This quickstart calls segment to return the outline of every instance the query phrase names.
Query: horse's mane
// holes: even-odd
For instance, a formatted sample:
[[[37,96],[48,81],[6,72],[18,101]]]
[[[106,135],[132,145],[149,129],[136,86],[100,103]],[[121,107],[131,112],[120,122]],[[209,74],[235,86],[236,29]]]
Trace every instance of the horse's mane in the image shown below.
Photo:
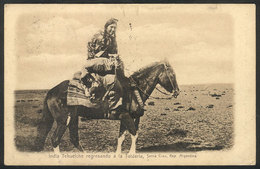
[[[155,62],[148,65],[142,68],[141,68],[133,73],[130,77],[131,77],[135,78],[140,76],[149,72],[153,69],[155,69],[153,68],[163,64],[165,63],[161,61],[162,62]]]

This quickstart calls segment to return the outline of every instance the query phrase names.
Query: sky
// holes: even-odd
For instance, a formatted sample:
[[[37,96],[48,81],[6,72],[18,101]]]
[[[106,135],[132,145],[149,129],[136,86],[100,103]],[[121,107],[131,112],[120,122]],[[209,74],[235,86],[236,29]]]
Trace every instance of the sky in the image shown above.
[[[19,16],[16,23],[15,42],[15,53],[17,61],[16,77],[18,82],[16,88],[19,89],[48,89],[53,87],[64,80],[72,78],[74,72],[81,70],[87,57],[87,43],[96,32],[103,29],[105,23],[109,18],[113,17],[118,19],[117,38],[119,54],[124,62],[127,69],[125,74],[129,75],[134,71],[152,62],[159,61],[167,58],[175,71],[176,72],[178,84],[233,83],[234,77],[233,63],[234,55],[234,31],[232,17],[228,14],[216,9],[204,9],[207,13],[203,12],[182,10],[166,5],[157,7],[141,5],[137,6],[102,6],[85,5],[72,8],[64,6],[54,9],[49,5],[50,12],[46,9],[38,10],[26,11]]]

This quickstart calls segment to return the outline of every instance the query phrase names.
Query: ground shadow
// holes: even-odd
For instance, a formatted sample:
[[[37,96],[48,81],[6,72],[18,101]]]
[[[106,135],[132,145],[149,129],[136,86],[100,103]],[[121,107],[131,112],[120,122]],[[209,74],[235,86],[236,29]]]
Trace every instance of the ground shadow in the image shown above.
[[[140,148],[141,149],[137,149],[138,152],[184,152],[195,151],[212,150],[220,150],[224,148],[223,146],[217,146],[219,145],[213,146],[203,146],[197,143],[183,142],[178,142],[178,143],[163,145],[152,146]]]
[[[35,151],[34,148],[34,141],[36,138],[37,137],[29,136],[31,137],[19,136],[15,136],[17,137],[13,140],[15,140],[15,144],[18,151],[25,152],[31,152]]]

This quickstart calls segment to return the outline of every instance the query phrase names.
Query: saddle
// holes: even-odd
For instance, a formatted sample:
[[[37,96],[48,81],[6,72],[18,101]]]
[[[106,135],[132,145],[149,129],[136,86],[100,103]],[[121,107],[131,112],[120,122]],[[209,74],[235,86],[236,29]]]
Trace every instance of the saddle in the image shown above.
[[[77,79],[73,79],[69,81],[67,99],[67,105],[81,105],[87,107],[95,108],[99,108],[104,102],[108,102],[108,106],[110,110],[116,109],[117,106],[123,103],[119,100],[121,96],[117,93],[115,89],[114,90],[115,75],[112,75],[100,76],[96,74],[89,74],[86,76],[81,80]],[[120,101],[121,103],[118,102]]]
[[[105,78],[103,77],[96,77],[100,86],[93,86],[87,89],[85,89],[83,83],[77,80],[70,80],[67,95],[67,105],[73,106],[77,106],[79,105],[84,106],[90,108],[102,109],[104,112],[104,118],[113,119],[112,114],[115,113],[117,114],[113,116],[119,117],[120,112],[116,112],[122,108],[123,108],[123,100],[121,96],[115,88],[114,83],[114,78],[112,75]],[[126,107],[124,106],[129,113],[135,118],[143,116],[144,112],[143,105],[140,104],[140,94],[136,87],[131,87],[128,92],[129,92],[128,96],[128,100],[126,103]],[[86,90],[93,92],[92,96],[86,96]]]
[[[74,80],[70,80],[69,83],[67,93],[67,105],[72,106],[77,106],[79,105],[92,108],[98,108],[100,107],[98,103],[97,105],[97,102],[93,102],[91,99],[91,96],[86,95],[86,90],[88,90],[81,81],[73,79]]]

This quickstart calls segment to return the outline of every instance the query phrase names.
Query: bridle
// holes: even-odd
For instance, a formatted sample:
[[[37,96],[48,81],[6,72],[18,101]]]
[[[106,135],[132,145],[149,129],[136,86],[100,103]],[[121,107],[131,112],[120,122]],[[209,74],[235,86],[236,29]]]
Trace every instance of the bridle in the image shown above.
[[[174,93],[175,91],[176,93],[176,88],[172,81],[171,77],[170,79],[167,69],[168,71],[168,65],[167,67],[166,63],[164,63],[164,67],[165,69],[166,75],[168,78],[170,82],[173,89],[174,91],[175,89]],[[174,98],[177,98],[176,94],[175,96],[174,94]]]
[[[174,95],[170,95],[172,96],[171,97],[166,97],[168,98],[162,97],[154,97],[149,95],[139,87],[135,80],[130,76],[130,78],[129,78],[141,92],[149,98],[150,96],[150,98],[159,99],[171,99],[172,97],[176,98],[178,97]],[[171,79],[168,74],[168,67],[164,62],[164,68],[166,69],[164,69],[166,73],[166,75],[168,78],[170,82],[173,89],[175,89],[175,88]],[[168,95],[169,96],[170,94],[167,93],[162,91],[156,87],[155,88],[156,90],[165,95]],[[145,79],[145,80],[148,85],[149,86],[151,87],[148,81]]]

